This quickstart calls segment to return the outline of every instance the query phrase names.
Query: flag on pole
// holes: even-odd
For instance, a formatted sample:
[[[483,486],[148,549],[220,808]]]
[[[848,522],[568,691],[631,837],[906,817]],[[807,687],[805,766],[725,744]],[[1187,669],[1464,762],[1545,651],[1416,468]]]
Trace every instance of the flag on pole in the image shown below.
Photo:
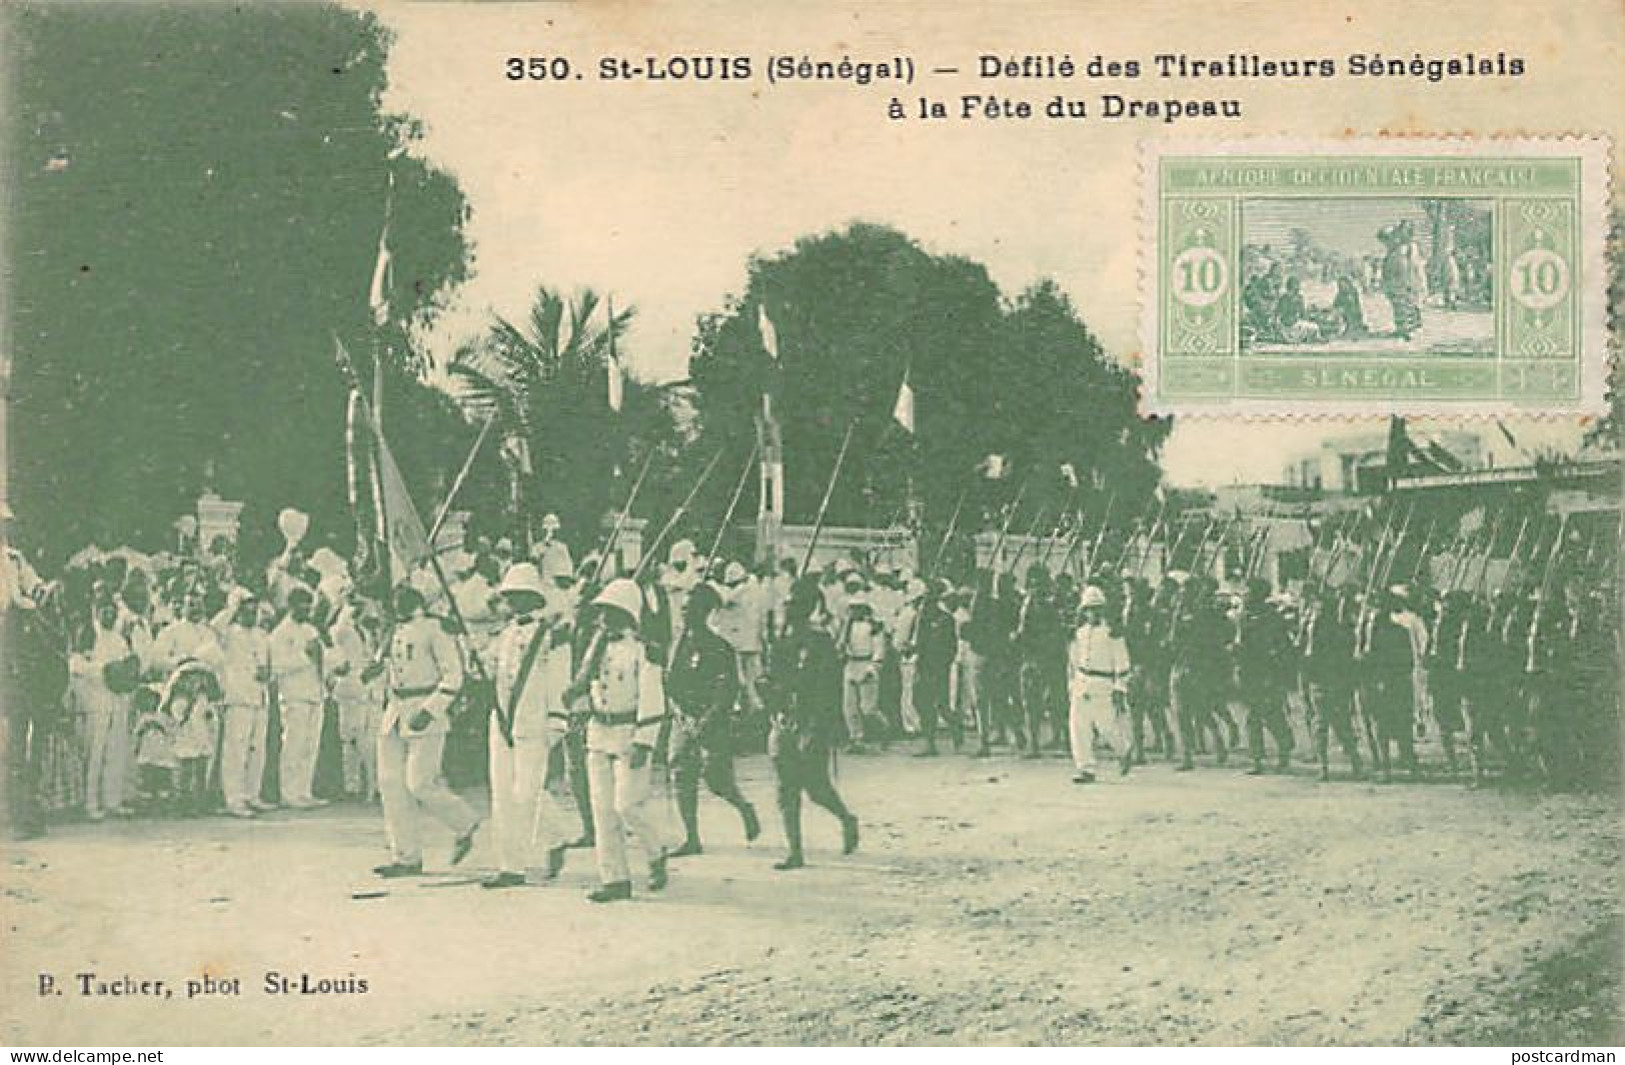
[[[981,463],[980,469],[985,478],[991,480],[1000,480],[1005,476],[1006,468],[1005,455],[996,453],[989,453]]]
[[[607,371],[608,385],[607,400],[609,408],[613,411],[618,412],[622,409],[623,397],[623,372],[618,358],[612,351],[607,360]]]
[[[905,370],[899,389],[892,414],[895,421],[907,432],[911,435],[915,433],[915,419],[914,394],[909,379],[909,373]]]
[[[381,327],[388,323],[390,313],[388,292],[391,284],[391,255],[388,244],[389,224],[386,207],[386,220],[381,230],[374,269],[369,290],[369,304],[375,325]]]
[[[433,558],[426,530],[411,500],[402,474],[384,437],[374,421],[375,462],[379,475],[393,582],[407,580]]]
[[[776,328],[767,313],[765,303],[758,303],[757,323],[762,346],[769,356],[776,362],[779,358],[779,348]]]
[[[607,402],[610,409],[617,413],[621,411],[623,400],[623,372],[616,348],[615,319],[612,300],[606,302],[608,318],[608,353],[606,361],[607,381]]]

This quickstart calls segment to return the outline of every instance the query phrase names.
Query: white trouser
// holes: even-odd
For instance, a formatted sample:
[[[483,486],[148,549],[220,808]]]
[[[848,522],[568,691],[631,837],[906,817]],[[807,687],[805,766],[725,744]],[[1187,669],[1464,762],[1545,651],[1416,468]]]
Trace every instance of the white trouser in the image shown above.
[[[107,691],[96,692],[93,702],[87,699],[85,722],[87,755],[86,771],[85,810],[92,815],[98,815],[108,809],[117,809],[125,805],[130,753],[129,703],[127,698]]]
[[[761,712],[764,708],[760,687],[764,673],[763,656],[761,651],[736,651],[737,678],[740,686],[743,707],[750,712]]]
[[[380,716],[377,706],[364,696],[358,699],[341,701],[338,705],[340,749],[345,791],[368,801],[377,794],[377,745],[375,740]]]
[[[503,737],[497,716],[493,713],[489,733],[489,758],[491,801],[491,820],[502,871],[521,873],[540,864],[538,860],[547,851],[583,835],[579,815],[573,804],[567,805],[545,786],[549,759],[557,737],[549,734],[515,737],[511,747]]]
[[[666,851],[660,811],[653,799],[653,760],[637,770],[631,769],[632,725],[605,725],[593,720],[588,729],[587,769],[596,837],[596,854],[602,883],[611,884],[630,880],[625,837],[629,832],[651,863]]]
[[[263,772],[265,743],[267,733],[268,715],[263,704],[228,704],[223,709],[223,725],[220,776],[223,795],[229,809],[240,810],[259,800],[261,778],[253,773],[256,766]]]
[[[843,713],[849,738],[854,743],[864,740],[866,720],[875,713],[878,703],[879,680],[877,668],[871,660],[847,661],[844,667]]]
[[[284,804],[295,805],[312,802],[312,791],[322,729],[322,702],[307,700],[290,700],[285,698],[280,701],[282,747],[280,751],[279,776],[281,799]]]
[[[1074,671],[1070,687],[1069,730],[1072,757],[1077,770],[1093,770],[1096,764],[1094,749],[1095,736],[1109,744],[1114,754],[1120,757],[1128,752],[1127,715],[1118,713],[1114,696],[1115,681],[1107,678],[1089,676]]]
[[[467,834],[478,824],[478,818],[470,806],[450,789],[442,777],[441,765],[446,735],[440,730],[406,738],[393,728],[378,736],[377,751],[378,779],[390,848],[395,861],[405,863],[422,862],[421,821],[424,813],[438,820],[458,836]],[[415,710],[403,709],[402,720],[410,720]]]
[[[917,658],[905,657],[899,660],[900,699],[899,708],[900,719],[904,732],[911,734],[916,734],[922,731],[922,725],[914,699],[914,691],[917,672]]]

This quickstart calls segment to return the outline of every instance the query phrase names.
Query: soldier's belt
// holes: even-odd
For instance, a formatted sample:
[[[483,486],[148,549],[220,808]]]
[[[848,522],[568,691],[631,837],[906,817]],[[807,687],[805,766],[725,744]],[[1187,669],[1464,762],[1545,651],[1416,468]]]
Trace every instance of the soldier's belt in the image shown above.
[[[436,686],[427,686],[429,687],[403,688],[393,689],[392,693],[396,698],[407,699],[423,697],[434,693],[440,689]]]
[[[638,716],[636,712],[614,713],[605,713],[593,711],[590,718],[595,722],[607,726],[630,725],[638,724]]]
[[[1093,670],[1079,667],[1076,671],[1084,676],[1112,680],[1121,679],[1127,673],[1108,671]]]

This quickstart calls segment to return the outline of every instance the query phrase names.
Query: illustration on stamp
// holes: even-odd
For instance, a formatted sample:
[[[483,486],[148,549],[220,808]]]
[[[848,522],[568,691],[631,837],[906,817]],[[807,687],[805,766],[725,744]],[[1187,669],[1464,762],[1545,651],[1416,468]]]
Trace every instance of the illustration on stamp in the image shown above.
[[[1307,403],[1324,410],[1378,402],[1395,411],[1529,409],[1580,412],[1600,403],[1606,355],[1600,327],[1602,156],[1594,141],[1350,142],[1296,156],[1239,150],[1156,148],[1147,170],[1154,297],[1148,304],[1145,400],[1151,413],[1196,409],[1294,413]]]

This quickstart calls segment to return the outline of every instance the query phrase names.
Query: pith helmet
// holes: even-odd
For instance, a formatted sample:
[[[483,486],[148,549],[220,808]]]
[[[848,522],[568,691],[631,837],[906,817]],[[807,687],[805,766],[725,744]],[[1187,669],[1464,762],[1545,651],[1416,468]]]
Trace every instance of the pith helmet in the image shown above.
[[[516,593],[528,593],[545,597],[546,592],[541,575],[534,563],[522,562],[510,567],[504,576],[498,589],[499,594]]]
[[[1082,594],[1080,605],[1085,608],[1105,606],[1107,600],[1104,591],[1096,585],[1087,586]]]
[[[642,592],[634,581],[628,578],[619,578],[609,581],[593,600],[593,605],[601,607],[612,607],[625,613],[635,622],[640,621],[643,599]]]
[[[541,576],[545,579],[550,580],[561,577],[569,578],[574,576],[575,569],[569,548],[562,543],[555,542],[549,545],[541,560]]]

